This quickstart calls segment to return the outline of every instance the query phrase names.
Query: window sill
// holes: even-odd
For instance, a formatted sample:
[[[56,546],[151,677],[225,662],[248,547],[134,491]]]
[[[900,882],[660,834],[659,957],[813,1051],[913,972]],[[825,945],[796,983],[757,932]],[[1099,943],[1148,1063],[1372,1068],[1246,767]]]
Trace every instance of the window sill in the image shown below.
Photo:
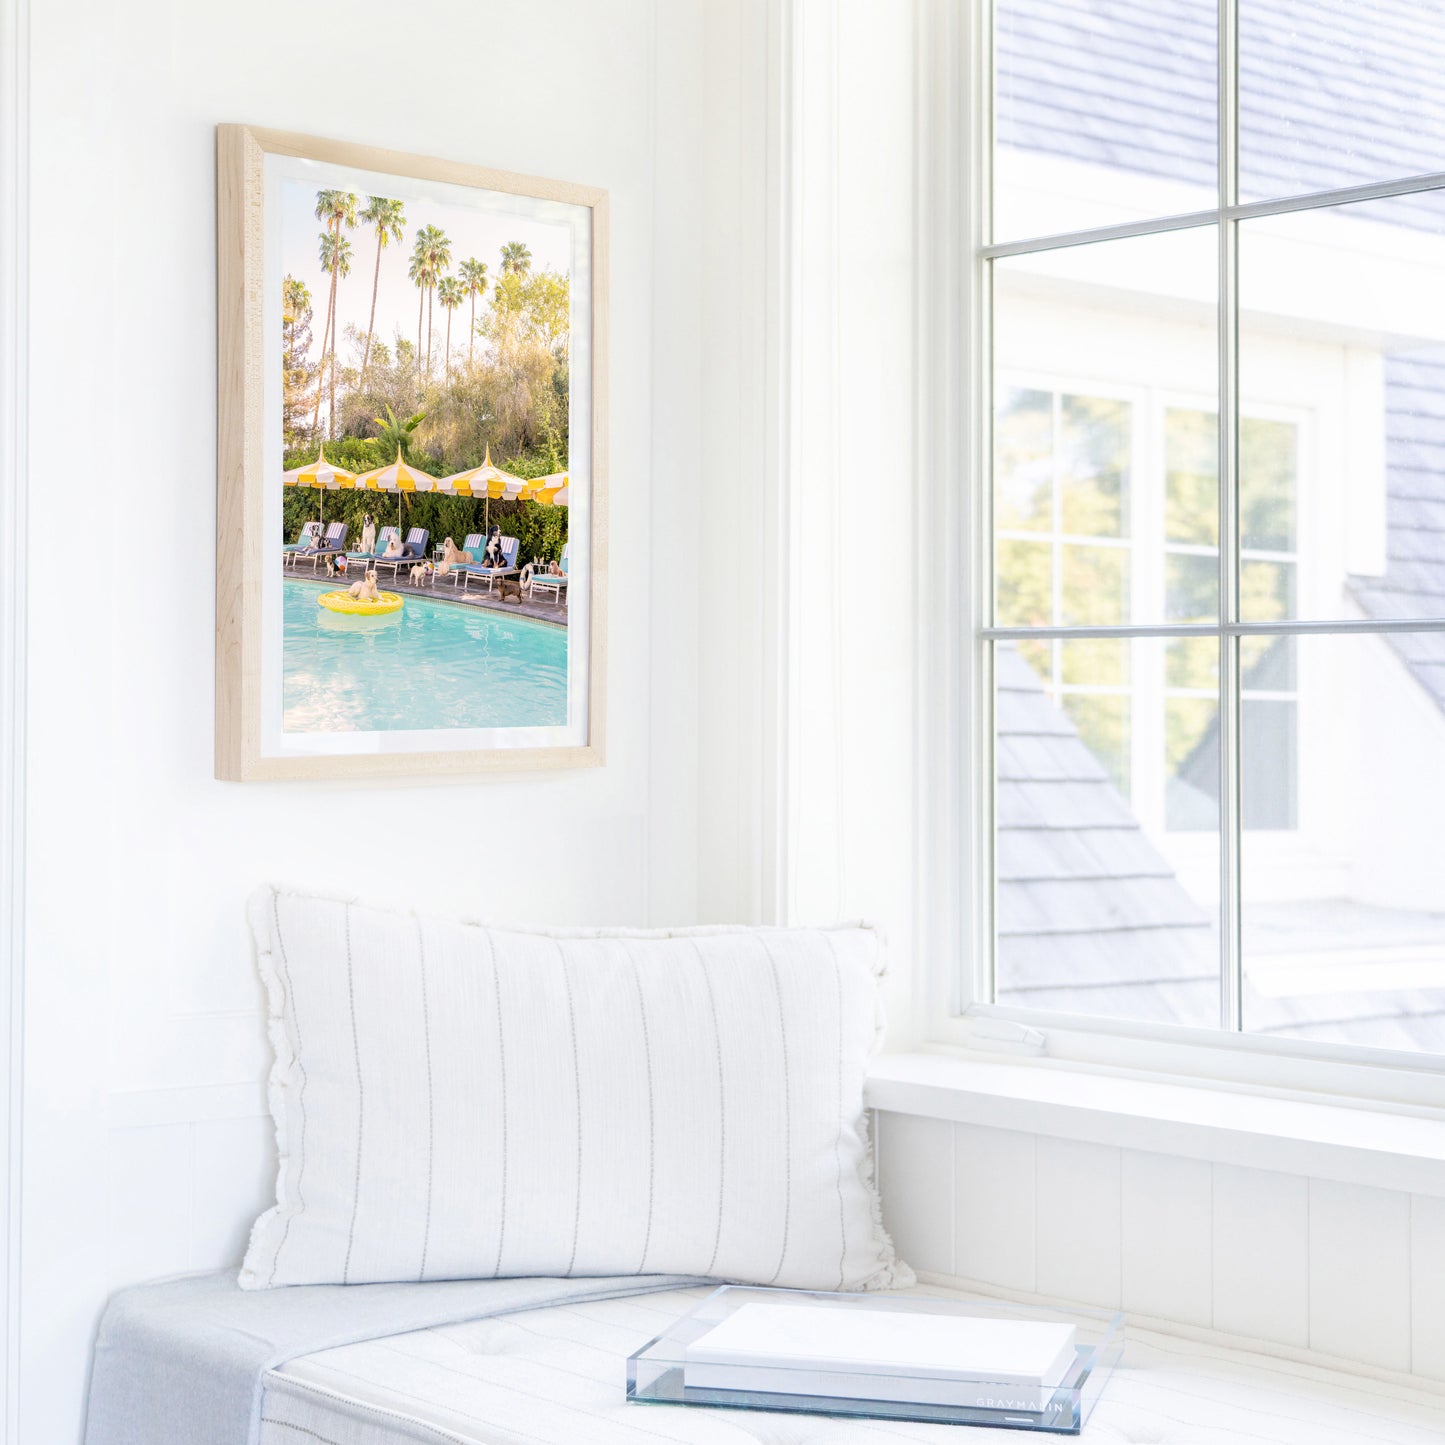
[[[870,1065],[864,1100],[873,1109],[1130,1148],[1445,1197],[1445,1119],[1358,1107],[1327,1099],[1307,1100],[1193,1084],[1121,1077],[1087,1069],[981,1057],[960,1051],[882,1055]]]

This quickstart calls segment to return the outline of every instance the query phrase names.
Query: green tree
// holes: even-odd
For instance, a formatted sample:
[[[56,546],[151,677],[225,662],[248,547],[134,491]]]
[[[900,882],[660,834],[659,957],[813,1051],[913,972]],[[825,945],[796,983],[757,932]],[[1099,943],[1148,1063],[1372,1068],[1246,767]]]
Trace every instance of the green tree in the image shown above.
[[[336,371],[336,307],[334,301],[338,278],[348,276],[351,266],[352,242],[345,236],[323,232],[320,239],[320,256],[322,269],[331,275],[330,290],[333,298],[329,319],[329,338],[323,338],[323,356],[327,356],[329,340],[329,363],[327,371],[329,396],[328,435],[335,436],[336,408],[335,393]],[[319,412],[320,389],[318,385],[318,422]]]
[[[451,241],[439,227],[428,224],[416,232],[413,260],[422,262],[421,273],[424,279],[418,282],[426,287],[427,338],[426,351],[426,371],[430,373],[433,343],[432,338],[432,293],[441,279],[448,271],[451,261]]]
[[[460,263],[459,270],[460,281],[470,302],[470,315],[468,357],[468,365],[471,366],[473,359],[473,344],[476,331],[476,297],[485,293],[488,274],[487,264],[475,258],[468,258]]]
[[[417,337],[415,355],[417,371],[420,371],[422,355],[422,333],[427,289],[430,283],[431,273],[422,240],[420,236],[415,239],[413,252],[408,268],[408,277],[419,290],[419,304]]]
[[[344,257],[341,251],[342,229],[354,227],[357,219],[358,198],[354,193],[338,190],[322,190],[317,193],[315,216],[327,227],[322,237],[321,254],[323,269],[330,270],[331,280],[329,290],[327,318],[322,337],[323,365],[329,336],[333,339],[338,277],[342,260],[348,272],[350,263],[348,241]],[[313,421],[313,432],[319,427],[321,388],[319,384]],[[332,417],[328,425],[334,430],[334,376],[332,390]],[[327,237],[332,243],[328,257]]]
[[[283,445],[289,449],[298,441],[303,429],[309,383],[316,370],[307,360],[311,344],[312,298],[306,284],[287,274],[283,282]]]
[[[398,456],[407,461],[412,460],[413,435],[425,418],[425,413],[419,411],[402,422],[389,404],[384,407],[385,417],[378,416],[373,419],[377,432],[377,439],[389,461],[393,461]]]
[[[529,248],[521,241],[504,244],[501,251],[501,267],[503,274],[524,273],[530,268],[532,258]]]
[[[359,221],[375,230],[377,243],[373,284],[373,290],[366,344],[361,367],[360,387],[364,389],[371,352],[379,282],[379,272],[383,250],[393,242],[399,245],[403,239],[405,224],[404,206],[403,201],[370,195],[366,208],[359,213]]]
[[[540,340],[549,350],[563,353],[570,328],[570,284],[567,278],[547,269],[537,274],[523,270],[503,273],[494,287],[493,310],[494,318],[516,317],[528,338]]]
[[[437,299],[446,312],[447,321],[444,360],[444,380],[450,380],[450,330],[452,313],[466,297],[466,288],[462,282],[456,278],[444,275],[437,284]]]

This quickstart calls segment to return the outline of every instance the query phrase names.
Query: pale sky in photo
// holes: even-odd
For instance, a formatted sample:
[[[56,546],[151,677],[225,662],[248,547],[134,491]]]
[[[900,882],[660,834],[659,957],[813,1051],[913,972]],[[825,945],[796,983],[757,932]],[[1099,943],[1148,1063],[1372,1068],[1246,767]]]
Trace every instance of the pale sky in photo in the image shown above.
[[[569,227],[504,213],[422,201],[405,200],[405,230],[400,244],[391,241],[382,253],[374,334],[391,347],[396,330],[415,344],[420,292],[406,276],[417,229],[428,224],[437,225],[452,240],[450,275],[456,275],[461,261],[473,256],[488,265],[488,295],[500,269],[502,245],[519,240],[531,250],[531,268],[569,275],[572,241]],[[320,265],[320,238],[324,225],[315,217],[316,186],[288,180],[281,184],[281,260],[284,273],[303,281],[312,293],[312,362],[320,360],[330,278]],[[344,233],[352,241],[351,274],[338,280],[337,352],[341,366],[353,362],[345,337],[348,322],[365,334],[369,318],[376,253],[376,230],[360,224]],[[458,307],[452,318],[452,349],[455,356],[465,351],[471,302]],[[433,293],[431,300],[434,349],[438,365],[446,336],[446,313]],[[358,188],[358,211],[365,208],[369,196]],[[483,315],[485,297],[476,297],[478,320]],[[422,346],[426,342],[424,316]]]

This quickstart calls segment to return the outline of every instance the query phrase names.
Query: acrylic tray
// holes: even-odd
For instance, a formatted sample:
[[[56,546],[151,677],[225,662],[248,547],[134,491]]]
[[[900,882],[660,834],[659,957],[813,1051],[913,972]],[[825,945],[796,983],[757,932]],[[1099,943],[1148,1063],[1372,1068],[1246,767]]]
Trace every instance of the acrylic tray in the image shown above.
[[[1117,1312],[1015,1305],[998,1301],[881,1294],[845,1294],[723,1286],[627,1359],[627,1399],[642,1403],[706,1406],[903,1420],[1078,1434],[1086,1423],[1108,1379],[1123,1355],[1124,1316]],[[685,1348],[746,1302],[763,1300],[775,1304],[791,1301],[847,1309],[898,1310],[989,1319],[1060,1321],[1076,1328],[1076,1364],[1040,1411],[1008,1408],[1008,1385],[997,1386],[997,1406],[938,1404],[892,1399],[795,1394],[787,1391],[745,1390],[689,1387],[684,1384]],[[889,1393],[897,1393],[897,1375],[889,1377]],[[980,1393],[993,1395],[992,1387],[980,1386]]]

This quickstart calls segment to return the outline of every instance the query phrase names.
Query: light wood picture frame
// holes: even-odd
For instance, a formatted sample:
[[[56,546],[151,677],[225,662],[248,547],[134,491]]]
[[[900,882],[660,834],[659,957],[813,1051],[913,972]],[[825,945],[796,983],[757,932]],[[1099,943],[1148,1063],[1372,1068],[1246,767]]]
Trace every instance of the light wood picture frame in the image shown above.
[[[608,195],[597,188],[243,125],[217,126],[218,355],[216,777],[227,780],[454,774],[596,766],[604,761],[607,601]]]

